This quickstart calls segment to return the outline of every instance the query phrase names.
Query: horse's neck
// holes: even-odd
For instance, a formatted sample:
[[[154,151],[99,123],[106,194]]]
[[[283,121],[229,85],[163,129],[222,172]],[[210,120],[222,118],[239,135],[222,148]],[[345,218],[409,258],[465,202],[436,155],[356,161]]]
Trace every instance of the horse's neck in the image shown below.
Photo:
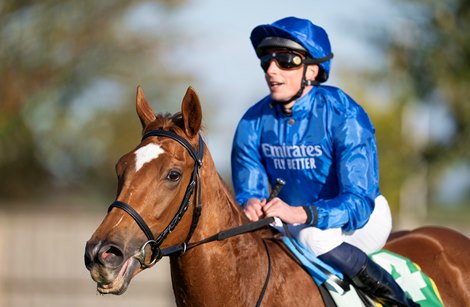
[[[200,232],[201,236],[213,234],[242,224],[247,221],[240,206],[236,202],[233,196],[225,185],[223,181],[219,178],[218,174],[214,174],[212,182],[206,186],[205,193],[203,186],[202,197],[202,209],[201,222],[198,228],[200,227]]]
[[[258,297],[243,295],[230,290],[241,283],[261,289],[262,285],[253,277],[258,275],[258,269],[266,267],[266,256],[262,241],[255,232],[236,236],[219,241],[214,241],[200,245],[188,251],[183,255],[178,257],[174,256],[170,258],[173,289],[178,306],[233,306],[237,305],[242,306],[251,305]],[[221,193],[221,198],[215,200],[225,204],[226,208],[216,207],[222,212],[214,212],[213,207],[203,202],[203,213],[194,237],[201,240],[227,229],[234,227],[235,223],[229,218],[240,219],[236,211],[229,207],[237,204],[225,202]],[[211,227],[207,227],[205,221],[211,221]]]
[[[201,236],[199,239],[203,239],[207,236],[245,223],[247,220],[239,204],[237,204],[233,195],[218,173],[208,150],[206,154],[205,164],[201,170],[201,174],[202,190],[201,188],[202,208],[201,219],[198,227],[199,231],[195,231]]]
[[[190,250],[182,256],[176,257],[171,257],[171,264],[173,287],[177,297],[186,297],[193,302],[200,299],[199,294],[192,290],[195,286],[201,294],[203,289],[218,289],[218,287],[230,287],[254,273],[260,265],[259,251],[264,251],[261,240],[257,240],[258,235],[252,233],[203,244]],[[201,174],[202,190],[202,210],[198,225],[191,241],[194,242],[205,239],[219,232],[248,222],[243,212],[226,186],[216,171],[211,159],[211,163],[205,162],[204,170]],[[238,257],[243,253],[245,257]]]

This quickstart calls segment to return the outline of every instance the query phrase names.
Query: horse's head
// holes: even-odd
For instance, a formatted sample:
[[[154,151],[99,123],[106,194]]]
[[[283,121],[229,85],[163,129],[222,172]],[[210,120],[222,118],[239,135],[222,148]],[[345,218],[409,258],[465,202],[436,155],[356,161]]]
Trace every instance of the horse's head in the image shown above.
[[[126,289],[132,277],[161,258],[161,249],[188,241],[195,227],[193,214],[196,210],[190,203],[198,206],[198,170],[201,163],[204,145],[199,136],[202,118],[201,108],[198,97],[192,89],[188,88],[181,107],[181,112],[172,116],[155,115],[139,87],[137,91],[136,107],[143,129],[143,138],[140,144],[132,151],[121,157],[116,166],[118,181],[118,188],[116,201],[112,203],[105,218],[85,246],[85,263],[100,293],[122,294]],[[192,213],[183,214],[187,211]]]

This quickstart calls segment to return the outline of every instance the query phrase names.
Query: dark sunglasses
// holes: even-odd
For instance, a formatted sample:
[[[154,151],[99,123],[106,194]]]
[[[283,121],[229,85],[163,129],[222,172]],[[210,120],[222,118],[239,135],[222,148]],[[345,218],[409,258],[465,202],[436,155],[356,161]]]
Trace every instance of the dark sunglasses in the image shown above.
[[[260,62],[262,69],[266,72],[269,67],[272,60],[275,60],[278,66],[282,69],[291,69],[299,67],[304,62],[302,58],[298,54],[292,53],[277,53],[273,53],[264,55],[260,57]]]

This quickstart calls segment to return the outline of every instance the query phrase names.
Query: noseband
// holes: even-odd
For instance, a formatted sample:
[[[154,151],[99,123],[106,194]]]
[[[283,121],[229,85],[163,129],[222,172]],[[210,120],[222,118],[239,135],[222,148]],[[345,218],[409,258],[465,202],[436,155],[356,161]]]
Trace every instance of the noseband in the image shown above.
[[[161,130],[151,130],[142,136],[142,141],[147,138],[153,136],[158,136],[171,138],[181,144],[189,153],[195,162],[191,178],[180,206],[174,217],[165,229],[155,238],[152,232],[140,214],[128,204],[121,201],[116,200],[108,207],[108,213],[114,208],[118,208],[123,210],[131,216],[145,234],[148,240],[144,243],[140,249],[140,253],[134,256],[141,264],[142,268],[147,268],[155,264],[163,255],[160,246],[165,239],[175,228],[189,207],[190,199],[197,186],[197,201],[195,205],[191,227],[187,237],[183,244],[187,245],[194,231],[197,226],[201,210],[201,197],[198,171],[201,166],[204,152],[204,142],[199,135],[198,151],[184,138],[171,131]],[[146,248],[148,244],[152,250],[152,255],[149,263],[146,263]]]

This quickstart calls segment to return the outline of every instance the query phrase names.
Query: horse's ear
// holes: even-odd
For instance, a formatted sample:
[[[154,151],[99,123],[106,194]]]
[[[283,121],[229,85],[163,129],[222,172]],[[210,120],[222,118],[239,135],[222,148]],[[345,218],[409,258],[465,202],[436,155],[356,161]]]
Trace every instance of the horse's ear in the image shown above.
[[[151,107],[147,101],[145,97],[142,89],[140,85],[137,87],[136,102],[136,110],[142,125],[143,130],[150,122],[153,122],[156,118],[156,117]]]
[[[201,127],[202,117],[202,111],[199,99],[196,93],[192,87],[188,87],[188,88],[182,102],[181,110],[183,118],[185,134],[190,137],[195,136],[199,131]]]

